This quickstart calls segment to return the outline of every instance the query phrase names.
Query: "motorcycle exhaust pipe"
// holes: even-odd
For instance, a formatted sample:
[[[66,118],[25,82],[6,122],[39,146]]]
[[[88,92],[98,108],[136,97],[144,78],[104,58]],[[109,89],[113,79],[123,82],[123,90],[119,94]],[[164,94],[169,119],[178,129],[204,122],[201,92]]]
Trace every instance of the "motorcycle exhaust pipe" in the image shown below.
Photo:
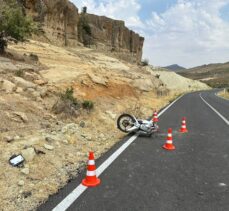
[[[136,126],[134,126],[126,130],[129,132],[132,132],[140,128]]]

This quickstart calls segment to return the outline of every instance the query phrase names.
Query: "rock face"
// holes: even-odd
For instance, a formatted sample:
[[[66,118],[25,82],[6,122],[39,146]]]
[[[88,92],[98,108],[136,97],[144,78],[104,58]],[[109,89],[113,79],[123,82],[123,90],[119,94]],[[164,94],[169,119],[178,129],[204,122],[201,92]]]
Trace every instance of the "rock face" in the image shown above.
[[[133,31],[128,29],[125,25],[124,21],[115,20],[108,18],[104,16],[99,16],[91,14],[87,14],[88,19],[90,27],[91,27],[92,35],[95,41],[97,49],[107,52],[111,53],[122,59],[136,63],[140,62],[142,57],[142,51],[144,40],[145,39],[138,34]]]
[[[79,26],[80,16],[83,15],[78,13],[78,8],[72,3],[67,0],[21,0],[24,6],[26,13],[33,17],[33,19],[39,23],[40,28],[44,33],[44,37],[53,44],[64,46],[78,46],[76,45],[83,41],[79,38],[82,30]],[[91,36],[93,40],[93,46],[96,50],[101,51],[127,61],[135,63],[139,63],[141,61],[144,38],[139,36],[139,35],[126,27],[124,21],[113,20],[104,16],[99,16],[86,13],[85,15],[91,30]]]
[[[78,42],[77,41],[78,34],[77,29],[77,25],[79,17],[78,10],[72,3],[67,0],[24,0],[23,3],[27,14],[31,15],[35,21],[39,22],[41,29],[45,33],[45,37],[54,44],[62,46],[76,46]]]

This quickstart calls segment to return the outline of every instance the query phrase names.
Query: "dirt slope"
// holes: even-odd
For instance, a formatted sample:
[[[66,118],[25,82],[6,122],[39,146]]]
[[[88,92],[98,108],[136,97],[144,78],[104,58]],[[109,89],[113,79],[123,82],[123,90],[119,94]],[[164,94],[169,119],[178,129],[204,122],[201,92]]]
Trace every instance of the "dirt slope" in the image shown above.
[[[197,81],[191,80],[193,79],[186,78],[182,76],[175,73],[176,72],[167,71],[163,69],[158,69],[154,70],[154,68],[152,72],[154,76],[158,76],[161,81],[165,84],[167,88],[171,90],[178,91],[182,90],[185,92],[192,90],[196,90],[201,89],[203,90],[208,89],[210,88],[205,84],[196,80]]]
[[[129,112],[143,118],[148,117],[154,109],[158,109],[164,106],[177,95],[184,92],[183,86],[186,82],[179,87],[173,86],[167,81],[163,80],[162,73],[158,79],[157,73],[151,69],[138,67],[101,54],[86,48],[60,48],[44,43],[30,41],[25,44],[9,45],[9,51],[14,55],[11,59],[0,57],[0,129],[1,133],[0,140],[0,168],[5,170],[0,172],[0,183],[1,187],[0,194],[1,210],[8,211],[20,211],[33,210],[41,203],[47,199],[49,195],[57,192],[60,187],[64,186],[69,179],[76,176],[78,171],[85,166],[89,149],[94,151],[97,158],[110,148],[125,135],[116,130],[116,118],[123,112]],[[92,100],[96,105],[90,113],[82,108],[76,111],[77,117],[67,118],[62,115],[55,114],[52,108],[59,99],[60,94],[70,87],[73,87],[75,97],[81,102],[85,100]],[[27,159],[22,168],[16,168],[9,165],[8,160],[12,155],[21,153]],[[195,89],[207,88],[199,83],[192,87],[186,86],[185,92]],[[179,80],[179,83],[185,79],[174,74],[169,80]],[[38,62],[35,55],[39,56]],[[189,81],[187,84],[193,83]]]

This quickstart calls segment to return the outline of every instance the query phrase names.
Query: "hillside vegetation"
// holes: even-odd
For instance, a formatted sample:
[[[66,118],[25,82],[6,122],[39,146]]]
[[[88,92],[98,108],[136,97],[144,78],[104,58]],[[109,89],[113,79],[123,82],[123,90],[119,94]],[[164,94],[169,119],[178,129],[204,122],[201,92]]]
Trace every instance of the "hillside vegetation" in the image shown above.
[[[212,87],[218,88],[227,87],[229,86],[229,62],[222,64],[221,63],[217,64],[213,64],[205,65],[193,68],[186,71],[179,72],[178,74],[182,75],[182,76],[190,78],[195,80],[199,80],[207,84]]]

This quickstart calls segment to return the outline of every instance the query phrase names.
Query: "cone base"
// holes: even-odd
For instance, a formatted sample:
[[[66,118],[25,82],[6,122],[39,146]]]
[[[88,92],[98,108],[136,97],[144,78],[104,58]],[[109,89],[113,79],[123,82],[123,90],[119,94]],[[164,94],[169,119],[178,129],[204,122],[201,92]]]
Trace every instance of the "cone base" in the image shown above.
[[[189,131],[186,129],[180,129],[179,132],[182,133],[187,133]]]
[[[169,150],[175,150],[175,146],[171,144],[164,144],[163,147],[164,149]]]
[[[82,184],[85,186],[90,187],[94,187],[100,184],[101,182],[99,178],[96,178],[94,182],[89,182],[85,179],[82,180]]]

